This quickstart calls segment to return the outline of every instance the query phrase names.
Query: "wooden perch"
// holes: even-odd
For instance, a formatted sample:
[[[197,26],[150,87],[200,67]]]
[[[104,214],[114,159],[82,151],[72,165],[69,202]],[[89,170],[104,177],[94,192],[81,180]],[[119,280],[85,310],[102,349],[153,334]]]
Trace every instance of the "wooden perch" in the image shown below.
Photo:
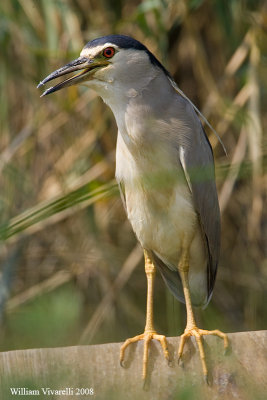
[[[0,359],[1,389],[0,398],[5,400],[18,398],[49,399],[75,399],[132,400],[137,399],[168,400],[231,399],[250,400],[266,398],[267,388],[267,331],[245,332],[229,334],[231,345],[231,351],[229,355],[223,356],[223,343],[219,338],[210,336],[205,337],[205,347],[210,375],[212,382],[211,387],[203,384],[201,366],[198,352],[194,340],[187,342],[184,354],[184,367],[177,366],[177,350],[180,337],[168,338],[169,349],[172,357],[172,365],[167,365],[158,342],[153,342],[150,348],[148,379],[144,389],[141,378],[142,370],[143,344],[131,345],[126,354],[126,364],[124,369],[119,364],[120,343],[59,348],[20,350],[0,353]],[[65,390],[65,392],[48,392],[48,388],[52,390]],[[15,396],[14,388],[21,388]],[[13,396],[10,389],[13,388]]]

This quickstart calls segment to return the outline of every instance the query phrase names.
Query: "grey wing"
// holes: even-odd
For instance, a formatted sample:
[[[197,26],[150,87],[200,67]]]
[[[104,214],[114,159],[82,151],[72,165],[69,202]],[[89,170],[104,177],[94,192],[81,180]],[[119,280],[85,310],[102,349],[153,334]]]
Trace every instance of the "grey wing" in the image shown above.
[[[224,145],[217,133],[199,110],[181,90],[177,85],[174,80],[170,78],[170,82],[174,89],[181,96],[179,99],[181,104],[181,98],[185,99],[187,112],[187,117],[191,119],[186,122],[187,126],[187,133],[190,141],[186,140],[184,146],[180,147],[180,161],[183,167],[186,178],[192,194],[195,208],[198,214],[201,227],[207,246],[208,255],[207,278],[208,302],[211,297],[215,282],[219,258],[221,229],[220,224],[220,212],[215,181],[214,164],[213,151],[204,129],[202,126],[197,114],[201,116],[214,133],[223,147],[225,154],[227,153]]]
[[[180,97],[179,102],[180,109],[179,118],[179,123],[180,129],[175,132],[172,136],[172,143],[177,149],[179,153],[179,162],[183,169],[186,180],[192,194],[193,204],[198,217],[207,253],[207,303],[211,297],[216,277],[219,256],[220,244],[220,214],[215,179],[213,154],[211,146],[200,121],[191,104]],[[170,290],[178,300],[184,301],[183,291],[179,274],[175,270],[171,270],[166,263],[161,260],[151,250],[151,256],[155,264],[159,270],[166,284]]]
[[[180,147],[179,152],[180,161],[183,168],[189,186],[191,191],[195,209],[198,215],[204,241],[205,241],[208,255],[207,272],[207,301],[210,299],[215,282],[219,257],[220,245],[220,213],[216,186],[215,181],[214,162],[212,149],[208,139],[200,121],[192,109],[191,119],[192,125],[187,133],[190,138]]]

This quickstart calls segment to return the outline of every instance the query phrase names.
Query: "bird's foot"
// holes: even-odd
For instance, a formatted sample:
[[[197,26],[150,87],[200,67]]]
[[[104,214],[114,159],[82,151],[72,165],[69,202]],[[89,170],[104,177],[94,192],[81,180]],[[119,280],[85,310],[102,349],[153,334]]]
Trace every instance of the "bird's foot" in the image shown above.
[[[188,337],[193,336],[196,338],[201,360],[203,373],[206,383],[208,383],[208,374],[204,349],[202,340],[202,336],[207,335],[215,335],[219,337],[224,340],[224,346],[225,354],[229,346],[229,343],[227,335],[219,330],[211,330],[213,331],[205,330],[201,329],[195,326],[191,328],[186,328],[183,334],[182,333],[178,352],[178,364],[181,360],[185,343],[188,338]]]
[[[142,375],[144,382],[147,376],[148,355],[148,351],[149,345],[152,339],[158,340],[160,343],[165,357],[168,363],[170,359],[169,354],[167,347],[167,341],[165,336],[164,335],[160,335],[155,331],[145,331],[144,333],[136,336],[132,338],[127,339],[122,346],[120,350],[120,363],[123,367],[123,363],[125,351],[128,346],[132,343],[139,342],[137,341],[144,340],[143,366],[143,373]]]

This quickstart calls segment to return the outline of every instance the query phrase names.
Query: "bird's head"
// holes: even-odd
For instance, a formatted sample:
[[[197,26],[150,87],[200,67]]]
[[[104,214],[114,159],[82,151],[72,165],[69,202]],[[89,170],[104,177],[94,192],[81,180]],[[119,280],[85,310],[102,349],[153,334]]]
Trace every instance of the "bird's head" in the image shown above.
[[[138,41],[128,36],[118,35],[109,35],[89,41],[81,52],[79,57],[64,66],[53,72],[37,85],[39,87],[52,80],[65,75],[74,74],[56,85],[45,90],[42,96],[55,92],[63,88],[77,84],[83,84],[92,88],[101,96],[105,99],[110,93],[114,96],[115,92],[131,93],[143,88],[159,73],[163,73],[169,76],[168,72],[165,69],[152,53],[142,44]]]

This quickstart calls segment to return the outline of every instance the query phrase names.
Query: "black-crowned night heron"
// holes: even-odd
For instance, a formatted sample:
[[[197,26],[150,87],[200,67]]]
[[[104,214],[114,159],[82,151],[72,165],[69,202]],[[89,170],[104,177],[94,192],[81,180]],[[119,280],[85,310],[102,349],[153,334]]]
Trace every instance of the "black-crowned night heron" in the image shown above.
[[[165,357],[169,360],[166,338],[155,331],[153,320],[153,286],[156,267],[159,270],[166,284],[175,297],[186,304],[187,316],[187,325],[181,338],[178,353],[178,360],[181,359],[186,339],[191,335],[196,338],[200,354],[204,376],[207,380],[207,370],[202,340],[203,335],[216,335],[224,339],[224,347],[228,346],[227,336],[218,330],[209,331],[198,328],[195,321],[192,306],[205,306],[211,297],[215,281],[219,255],[220,241],[220,215],[214,173],[213,155],[211,146],[196,112],[196,108],[177,86],[168,72],[149,50],[141,43],[130,37],[119,35],[111,35],[92,40],[82,49],[80,57],[52,73],[37,86],[72,72],[79,72],[45,91],[43,96],[75,84],[83,84],[96,91],[113,111],[118,127],[118,133],[116,155],[116,176],[128,217],[135,233],[144,250],[145,268],[147,279],[147,306],[146,323],[144,333],[126,341],[121,348],[120,359],[122,364],[126,347],[131,343],[144,339],[143,378],[147,375],[148,350],[149,342],[153,339],[160,341]]]

